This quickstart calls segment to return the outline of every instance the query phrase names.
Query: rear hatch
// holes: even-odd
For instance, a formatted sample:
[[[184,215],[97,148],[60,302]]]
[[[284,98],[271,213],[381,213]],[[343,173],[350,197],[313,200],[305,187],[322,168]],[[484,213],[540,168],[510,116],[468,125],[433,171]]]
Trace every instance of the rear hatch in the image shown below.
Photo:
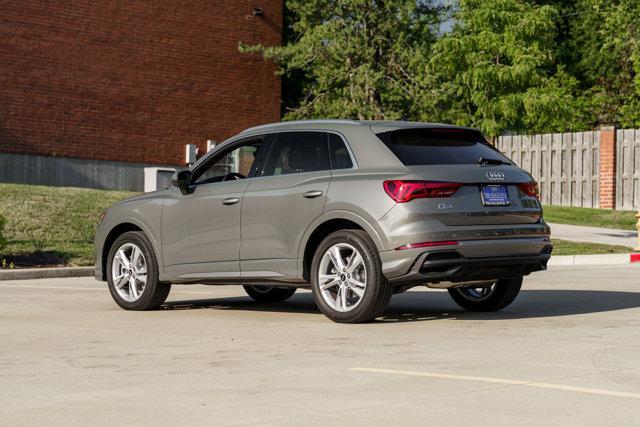
[[[541,218],[541,208],[537,196],[537,185],[529,174],[518,167],[501,153],[487,142],[480,132],[471,129],[457,128],[404,128],[375,133],[408,169],[408,174],[397,178],[386,185],[387,193],[394,192],[411,191],[418,196],[411,199],[412,210],[419,210],[434,216],[445,225],[493,225],[534,224]],[[423,182],[427,190],[422,189]]]

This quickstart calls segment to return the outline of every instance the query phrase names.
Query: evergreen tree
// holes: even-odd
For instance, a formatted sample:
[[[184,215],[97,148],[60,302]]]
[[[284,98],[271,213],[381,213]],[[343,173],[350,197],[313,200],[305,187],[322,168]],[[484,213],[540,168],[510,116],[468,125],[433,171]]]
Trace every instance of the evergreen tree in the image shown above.
[[[416,115],[413,100],[424,90],[418,77],[423,71],[427,53],[436,36],[440,6],[434,6],[430,1],[402,0],[289,0],[285,2],[289,24],[287,30],[289,40],[283,47],[241,46],[242,51],[261,53],[264,57],[277,63],[286,80],[295,77],[295,83],[285,83],[289,94],[300,95],[299,103],[285,111],[285,119],[310,118],[400,119]]]

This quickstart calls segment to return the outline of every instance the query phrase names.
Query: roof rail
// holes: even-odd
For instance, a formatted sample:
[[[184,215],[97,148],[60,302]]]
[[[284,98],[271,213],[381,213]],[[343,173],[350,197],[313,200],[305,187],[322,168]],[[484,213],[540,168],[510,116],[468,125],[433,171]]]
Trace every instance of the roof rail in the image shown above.
[[[344,124],[361,125],[362,123],[358,121],[354,120],[342,119],[316,119],[314,120],[305,120],[287,121],[267,124],[251,127],[244,130],[240,133],[247,133],[252,131],[259,130],[268,129],[276,127],[286,127],[287,125],[308,124],[320,123],[333,124]]]

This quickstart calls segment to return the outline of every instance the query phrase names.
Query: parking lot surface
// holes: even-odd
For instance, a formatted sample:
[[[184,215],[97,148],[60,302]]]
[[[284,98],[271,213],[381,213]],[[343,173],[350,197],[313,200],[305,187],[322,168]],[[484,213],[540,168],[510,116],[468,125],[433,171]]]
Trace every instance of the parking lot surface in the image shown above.
[[[158,425],[192,424],[211,425],[434,425],[627,425],[640,423],[640,265],[605,267],[558,267],[526,278],[523,292],[509,308],[497,313],[467,313],[458,308],[444,291],[416,289],[394,297],[385,317],[373,323],[357,325],[334,324],[318,312],[308,291],[299,291],[289,302],[264,306],[250,301],[241,287],[174,286],[164,310],[131,313],[117,308],[104,285],[89,278],[0,282],[0,425],[139,425],[146,422]]]

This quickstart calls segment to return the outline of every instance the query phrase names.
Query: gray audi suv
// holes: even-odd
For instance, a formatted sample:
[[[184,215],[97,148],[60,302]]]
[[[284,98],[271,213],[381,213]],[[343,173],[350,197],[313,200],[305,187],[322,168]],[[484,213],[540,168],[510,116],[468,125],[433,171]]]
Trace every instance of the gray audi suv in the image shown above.
[[[171,188],[136,196],[113,205],[103,214],[96,236],[96,278],[105,281],[115,302],[126,310],[146,310],[162,306],[173,284],[239,284],[257,302],[276,303],[291,297],[298,288],[310,288],[320,310],[334,322],[367,322],[382,315],[392,296],[416,286],[447,289],[454,301],[466,310],[494,311],[508,306],[518,294],[524,276],[546,268],[552,249],[547,225],[543,220],[536,181],[492,146],[477,129],[436,124],[389,121],[318,120],[278,123],[250,128],[220,144],[187,169],[174,174]]]

